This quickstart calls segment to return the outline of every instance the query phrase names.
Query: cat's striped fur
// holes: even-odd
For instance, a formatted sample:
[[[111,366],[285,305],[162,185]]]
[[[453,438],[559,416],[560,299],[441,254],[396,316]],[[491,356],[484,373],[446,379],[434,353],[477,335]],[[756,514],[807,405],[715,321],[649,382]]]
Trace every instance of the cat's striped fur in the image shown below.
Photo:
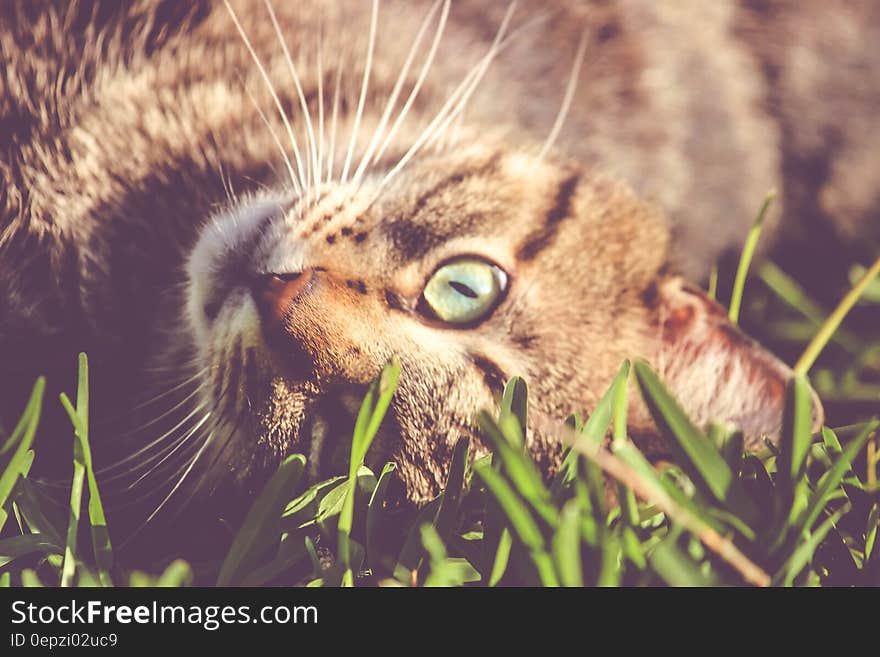
[[[787,368],[737,331],[701,293],[675,276],[680,271],[699,278],[724,250],[737,247],[768,188],[778,188],[786,222],[801,229],[832,220],[844,236],[875,232],[880,189],[880,134],[870,115],[880,99],[877,10],[868,2],[654,2],[645,0],[520,2],[386,0],[376,5],[359,0],[276,2],[237,0],[230,8],[214,2],[21,2],[4,4],[0,24],[0,269],[0,356],[3,390],[22,390],[32,374],[69,366],[74,351],[87,348],[93,360],[96,414],[127,416],[135,427],[116,442],[138,458],[119,469],[158,492],[149,507],[158,510],[182,482],[250,481],[291,451],[306,451],[320,468],[340,414],[347,419],[359,392],[395,353],[404,369],[389,423],[369,460],[396,459],[410,498],[423,501],[438,491],[456,438],[473,434],[473,411],[492,404],[506,378],[517,373],[531,381],[536,414],[560,420],[574,410],[589,412],[624,358],[646,358],[656,366],[698,420],[731,419],[743,424],[751,443],[776,432]],[[442,327],[417,312],[421,289],[439,264],[459,254],[477,255],[501,267],[510,279],[505,298],[485,321],[465,329]],[[256,275],[309,273],[309,289],[288,302],[272,329],[252,285]],[[561,447],[534,431],[531,444],[541,464],[551,470]],[[650,444],[652,424],[637,407],[629,429]],[[128,412],[144,388],[159,396]],[[105,442],[113,443],[120,424],[109,423]],[[422,36],[408,68],[410,47]]]

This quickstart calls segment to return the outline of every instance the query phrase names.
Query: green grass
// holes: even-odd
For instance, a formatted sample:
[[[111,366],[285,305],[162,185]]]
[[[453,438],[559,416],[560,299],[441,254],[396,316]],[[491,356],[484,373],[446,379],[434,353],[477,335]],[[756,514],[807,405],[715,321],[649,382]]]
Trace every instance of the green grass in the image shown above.
[[[586,421],[575,415],[559,426],[541,426],[569,446],[556,477],[545,481],[523,444],[529,404],[526,382],[516,377],[507,384],[498,410],[481,412],[477,423],[490,454],[472,459],[474,446],[463,440],[456,445],[446,490],[415,514],[399,513],[388,500],[396,465],[388,462],[377,474],[364,465],[365,456],[390,403],[401,371],[392,361],[366,395],[353,430],[349,471],[308,486],[303,455],[288,456],[255,500],[225,552],[198,580],[222,585],[567,586],[668,585],[880,585],[878,442],[880,399],[880,335],[869,325],[840,325],[853,306],[876,317],[878,264],[853,271],[853,286],[836,308],[826,309],[773,264],[763,265],[744,304],[744,281],[754,243],[749,242],[732,286],[731,317],[757,318],[765,329],[761,339],[800,350],[798,373],[788,389],[781,443],[758,454],[744,453],[741,433],[734,427],[713,426],[706,432],[694,425],[646,362],[622,363],[617,377]],[[189,564],[178,559],[149,574],[116,563],[92,461],[88,412],[88,362],[81,354],[76,405],[63,395],[61,401],[71,420],[73,476],[66,518],[30,473],[46,381],[38,380],[18,424],[0,446],[0,586],[184,586],[197,580]],[[633,380],[676,457],[676,464],[654,468],[627,435],[627,382]],[[821,393],[835,395],[838,417],[862,419],[811,435],[809,371]],[[721,277],[713,277],[714,294],[722,293]]]

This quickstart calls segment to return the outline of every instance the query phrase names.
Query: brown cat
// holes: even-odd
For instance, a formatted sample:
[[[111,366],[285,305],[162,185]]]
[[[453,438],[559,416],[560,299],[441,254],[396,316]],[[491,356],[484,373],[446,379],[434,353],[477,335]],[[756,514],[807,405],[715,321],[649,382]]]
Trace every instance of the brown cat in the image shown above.
[[[658,3],[639,0],[580,2],[281,1],[232,3],[21,2],[4,5],[0,28],[0,281],[0,378],[8,423],[36,373],[68,388],[74,353],[83,348],[92,356],[94,439],[107,454],[115,445],[125,457],[102,472],[103,484],[150,495],[150,516],[176,500],[176,491],[215,487],[226,479],[251,488],[288,452],[305,452],[315,475],[328,469],[364,387],[395,354],[403,370],[386,428],[367,460],[396,460],[410,500],[428,500],[443,483],[452,447],[460,436],[474,434],[473,412],[493,404],[506,378],[520,374],[530,381],[535,414],[560,420],[576,409],[589,413],[624,358],[649,359],[698,421],[731,420],[744,427],[749,447],[776,435],[788,368],[731,325],[720,308],[676,273],[700,277],[724,250],[738,247],[767,189],[778,188],[786,222],[833,219],[842,235],[876,233],[880,191],[880,130],[871,120],[880,99],[877,9],[865,3],[773,2]],[[562,446],[534,431],[529,444],[545,469],[552,470]],[[648,446],[655,431],[644,409],[634,408],[629,432]]]

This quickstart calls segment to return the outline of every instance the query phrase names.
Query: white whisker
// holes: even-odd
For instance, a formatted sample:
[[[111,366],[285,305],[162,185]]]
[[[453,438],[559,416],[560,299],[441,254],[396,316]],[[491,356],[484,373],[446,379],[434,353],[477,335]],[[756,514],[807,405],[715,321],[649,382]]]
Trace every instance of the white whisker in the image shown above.
[[[260,107],[258,103],[248,88],[244,87],[249,98],[269,132],[275,143],[281,155],[284,162],[294,189],[298,195],[303,195],[303,189],[293,168],[292,162],[283,146],[277,133]],[[218,232],[222,232],[222,227],[217,223]]]
[[[188,394],[180,401],[172,407],[154,418],[145,423],[118,434],[119,437],[124,437],[132,435],[144,430],[148,427],[153,425],[167,417],[186,404],[195,396],[200,392],[198,387]]]
[[[191,461],[181,477],[179,479],[177,483],[149,515],[143,523],[123,542],[121,547],[125,546],[147,526],[161,511],[167,503],[173,496],[184,482],[189,473],[195,465],[200,455],[207,445],[207,442]]]
[[[95,474],[102,475],[107,474],[116,470],[125,464],[138,458],[152,447],[161,443],[176,432],[179,428],[188,422],[192,417],[205,408],[206,404],[200,404],[172,428],[137,451],[121,460],[97,470]]]
[[[306,189],[306,206],[310,205],[312,189],[317,186],[318,176],[317,144],[311,120],[311,116],[302,86],[281,28],[271,3],[269,0],[263,0],[269,13],[272,23],[281,46],[297,92],[304,115],[311,158],[311,165],[307,170],[309,174],[307,179],[303,181]]]
[[[341,79],[343,67],[343,62],[342,55],[340,53],[336,74],[332,116],[327,175],[327,183],[331,183],[333,176],[333,170],[335,165],[336,145],[336,138],[339,108]]]
[[[192,435],[206,422],[211,415],[210,411],[204,415],[200,421],[181,438],[177,442],[174,448],[166,455],[154,466],[145,472],[132,483],[128,486],[126,490],[132,490],[142,481],[152,473],[154,472],[187,442]]]
[[[319,186],[322,180],[323,166],[325,154],[324,105],[323,80],[323,13],[318,32],[317,59],[317,83],[319,123],[319,138],[318,157],[316,173],[316,180]]]
[[[127,408],[125,413],[126,417],[132,412],[137,411],[166,397],[176,392],[205,374],[208,370],[207,367],[196,373],[165,391],[158,394],[130,408]],[[99,423],[95,426],[99,426],[103,423]]]
[[[221,460],[226,449],[232,444],[243,419],[245,415],[239,415],[238,419],[232,425],[230,429],[213,459],[204,470],[202,475],[199,480],[192,490],[199,491],[217,464]],[[218,425],[213,429],[219,430],[222,425]],[[213,430],[210,440],[214,440],[214,432]]]
[[[542,15],[522,25],[501,40],[497,38],[493,46],[484,58],[482,64],[469,73],[470,80],[465,84],[464,92],[456,107],[448,113],[441,123],[433,128],[433,132],[424,144],[425,148],[430,147],[442,137],[452,123],[464,112],[471,97],[479,87],[481,81],[489,67],[502,51],[506,48],[523,32],[535,25],[546,20],[546,15]],[[513,0],[508,11],[512,11],[518,0]]]
[[[139,459],[139,462],[133,467],[109,476],[102,476],[101,481],[102,486],[109,486],[113,482],[121,480],[129,479],[145,469],[155,469],[149,467],[151,463],[163,457],[170,452],[176,451],[180,444],[189,434],[185,433],[174,438],[167,444],[162,446],[153,454],[145,458]],[[201,405],[198,410],[203,410],[207,405]],[[115,464],[120,466],[121,463]]]
[[[462,111],[452,123],[446,133],[446,135],[438,139],[435,148],[440,151],[448,149],[453,145],[458,142],[465,123],[465,111]]]
[[[577,86],[587,44],[587,38],[588,34],[586,29],[581,37],[561,107],[550,133],[538,155],[538,161],[542,160],[555,142],[562,128],[568,114]]]
[[[228,0],[223,1],[235,25],[238,32],[257,67],[270,93],[286,129],[293,148],[299,174],[300,190],[305,179],[302,160],[298,145],[291,126],[282,104],[277,94],[269,76],[251,43],[233,8]]]
[[[503,39],[509,21],[512,17],[517,0],[514,0],[508,8],[508,12],[497,33],[490,50],[476,69],[472,73],[472,79],[465,89],[454,107],[433,130],[433,132],[425,142],[425,146],[429,147],[444,134],[453,121],[463,112],[470,99],[477,89],[489,67],[503,48],[509,42]]]
[[[440,20],[435,35],[434,40],[418,77],[400,113],[394,122],[381,146],[373,158],[373,164],[377,163],[382,157],[389,146],[414,102],[429,72],[443,35],[450,7],[450,0],[445,0]]]
[[[182,485],[199,460],[199,459],[211,442],[214,433],[211,433],[188,464],[185,463],[168,481],[170,481],[177,477],[177,472],[183,471],[177,482],[168,493],[148,516],[145,521],[136,528],[120,546],[123,547],[128,544],[158,515],[168,502]]]
[[[461,110],[479,83],[499,49],[499,45],[503,37],[518,1],[514,0],[510,5],[492,43],[488,52],[476,64],[449,97],[437,114],[420,136],[403,155],[395,166],[388,171],[378,186],[376,192],[376,198],[388,183],[421,149],[426,142],[439,134],[438,128],[448,124],[447,118],[454,118],[457,112]]]
[[[180,464],[175,468],[171,474],[161,481],[157,482],[153,481],[147,490],[141,488],[138,496],[135,497],[119,495],[122,501],[113,505],[114,509],[126,508],[140,504],[151,497],[161,493],[171,482],[177,479],[180,474],[191,462],[191,456],[187,453],[196,451],[209,433],[208,428],[203,428],[201,434],[181,454],[182,458]],[[154,474],[158,477],[158,471]]]
[[[352,178],[356,182],[360,180],[381,138],[403,86],[405,80],[423,38],[432,19],[441,5],[441,0],[437,0],[423,21],[419,29],[387,101],[385,108],[372,138]],[[450,0],[446,0],[447,8]]]
[[[230,206],[235,205],[231,188],[231,181],[228,185],[224,171],[222,162],[217,158],[216,164],[217,164],[219,175],[220,180],[224,190],[225,194]]]
[[[126,408],[125,413],[120,413],[107,417],[102,417],[100,421],[95,423],[95,427],[99,427],[103,428],[123,418],[128,419],[132,413],[153,404],[166,397],[172,394],[201,377],[208,371],[208,368],[204,368],[187,379],[177,383],[170,388],[144,401],[138,403],[130,408]]]
[[[364,69],[364,73],[359,100],[351,135],[347,155],[345,160],[341,177],[341,182],[346,183],[358,135],[367,95],[368,86],[371,70],[376,37],[378,14],[378,8],[379,0],[373,0],[370,27],[367,55]]]
[[[143,367],[138,370],[144,373],[157,374],[172,372],[176,374],[180,373],[181,369],[191,369],[200,363],[201,359],[197,356],[194,356],[187,360],[182,362],[175,362],[173,366],[161,367]],[[179,286],[185,290],[186,283],[184,283]],[[212,221],[216,220],[214,217]]]
[[[129,480],[143,470],[151,470],[150,464],[166,455],[170,451],[174,451],[179,445],[183,437],[179,436],[166,445],[162,446],[157,452],[142,460],[130,469],[125,470],[109,476],[101,476],[100,484],[109,490],[113,489],[116,482],[122,480],[123,486]]]

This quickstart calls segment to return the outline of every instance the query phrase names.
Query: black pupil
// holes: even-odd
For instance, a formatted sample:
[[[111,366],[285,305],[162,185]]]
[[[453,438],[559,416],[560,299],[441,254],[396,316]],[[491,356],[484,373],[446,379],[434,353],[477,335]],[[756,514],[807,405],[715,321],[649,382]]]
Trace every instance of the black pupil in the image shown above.
[[[478,294],[465,284],[455,281],[449,281],[449,285],[458,292],[463,295],[469,298],[477,298]]]

